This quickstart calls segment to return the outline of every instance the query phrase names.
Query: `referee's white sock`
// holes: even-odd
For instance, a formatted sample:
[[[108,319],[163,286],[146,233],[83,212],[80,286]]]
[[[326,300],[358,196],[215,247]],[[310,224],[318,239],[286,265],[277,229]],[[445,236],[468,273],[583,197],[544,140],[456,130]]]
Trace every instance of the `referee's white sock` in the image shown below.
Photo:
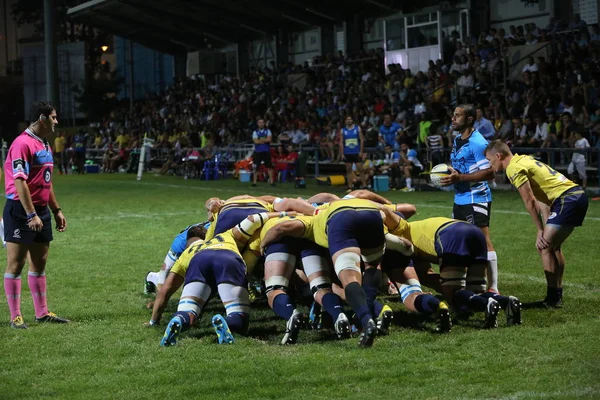
[[[488,287],[493,290],[498,291],[498,268],[497,253],[494,251],[488,251],[487,256],[488,260],[487,273]]]

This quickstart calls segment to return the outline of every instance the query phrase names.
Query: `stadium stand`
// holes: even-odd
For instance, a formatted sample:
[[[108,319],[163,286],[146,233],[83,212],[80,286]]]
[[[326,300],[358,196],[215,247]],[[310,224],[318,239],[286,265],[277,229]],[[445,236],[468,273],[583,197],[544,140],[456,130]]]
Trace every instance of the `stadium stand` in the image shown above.
[[[401,142],[415,143],[425,165],[446,161],[454,133],[449,124],[456,104],[471,103],[479,106],[477,126],[486,131],[487,139],[502,138],[523,152],[530,152],[565,171],[577,147],[585,159],[585,168],[591,172],[597,160],[597,152],[581,149],[585,137],[591,149],[600,149],[600,88],[598,82],[600,70],[600,30],[597,24],[590,27],[577,16],[568,23],[554,20],[545,28],[529,23],[504,29],[493,29],[461,42],[456,31],[445,37],[445,60],[431,60],[427,71],[412,71],[399,64],[384,65],[384,54],[382,49],[351,55],[340,54],[318,57],[302,65],[272,64],[270,68],[251,68],[249,72],[236,76],[193,76],[178,80],[162,95],[136,102],[132,110],[125,104],[105,118],[94,132],[88,135],[88,159],[121,161],[126,153],[139,147],[141,138],[146,134],[156,140],[152,156],[153,161],[161,165],[182,165],[189,147],[196,149],[200,161],[211,160],[218,154],[232,164],[246,158],[251,151],[251,135],[258,117],[263,117],[274,136],[273,146],[292,144],[295,149],[313,149],[309,161],[320,163],[328,171],[344,169],[339,161],[337,134],[345,115],[351,114],[365,134],[372,164],[383,157],[383,148],[377,139],[386,113],[402,127],[393,146],[400,151]],[[536,45],[535,51],[509,64],[507,55],[511,46]],[[288,83],[288,74],[305,73],[309,79],[303,91]],[[161,173],[173,172],[183,174],[183,168],[162,168]],[[538,56],[541,43],[549,57]],[[106,172],[113,170],[114,162],[105,165]]]

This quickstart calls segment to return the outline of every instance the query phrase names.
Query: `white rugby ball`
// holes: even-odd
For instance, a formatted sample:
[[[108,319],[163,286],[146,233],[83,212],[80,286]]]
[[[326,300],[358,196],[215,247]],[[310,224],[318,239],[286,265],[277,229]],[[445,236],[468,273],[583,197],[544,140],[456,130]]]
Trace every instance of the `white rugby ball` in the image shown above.
[[[441,187],[441,182],[442,178],[446,177],[451,174],[451,172],[447,164],[438,164],[431,169],[430,174],[430,180],[432,185],[436,187]]]

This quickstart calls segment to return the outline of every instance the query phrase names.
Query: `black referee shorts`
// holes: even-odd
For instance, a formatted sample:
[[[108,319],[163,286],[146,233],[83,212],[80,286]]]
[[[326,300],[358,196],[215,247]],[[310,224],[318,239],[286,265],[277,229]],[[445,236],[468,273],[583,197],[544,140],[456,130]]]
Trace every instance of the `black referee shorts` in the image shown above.
[[[38,232],[31,230],[27,224],[27,214],[20,201],[7,199],[3,213],[5,242],[9,242],[26,244],[37,243],[48,243],[53,240],[52,223],[51,214],[47,206],[35,206],[36,213],[43,223],[42,231]]]

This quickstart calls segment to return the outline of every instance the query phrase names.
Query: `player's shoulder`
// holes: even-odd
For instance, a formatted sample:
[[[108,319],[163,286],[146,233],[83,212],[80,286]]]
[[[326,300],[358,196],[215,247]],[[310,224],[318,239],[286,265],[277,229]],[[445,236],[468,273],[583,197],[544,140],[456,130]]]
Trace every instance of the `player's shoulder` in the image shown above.
[[[469,144],[477,146],[482,146],[486,147],[488,144],[488,142],[483,136],[479,130],[475,129],[471,135],[468,140]]]

